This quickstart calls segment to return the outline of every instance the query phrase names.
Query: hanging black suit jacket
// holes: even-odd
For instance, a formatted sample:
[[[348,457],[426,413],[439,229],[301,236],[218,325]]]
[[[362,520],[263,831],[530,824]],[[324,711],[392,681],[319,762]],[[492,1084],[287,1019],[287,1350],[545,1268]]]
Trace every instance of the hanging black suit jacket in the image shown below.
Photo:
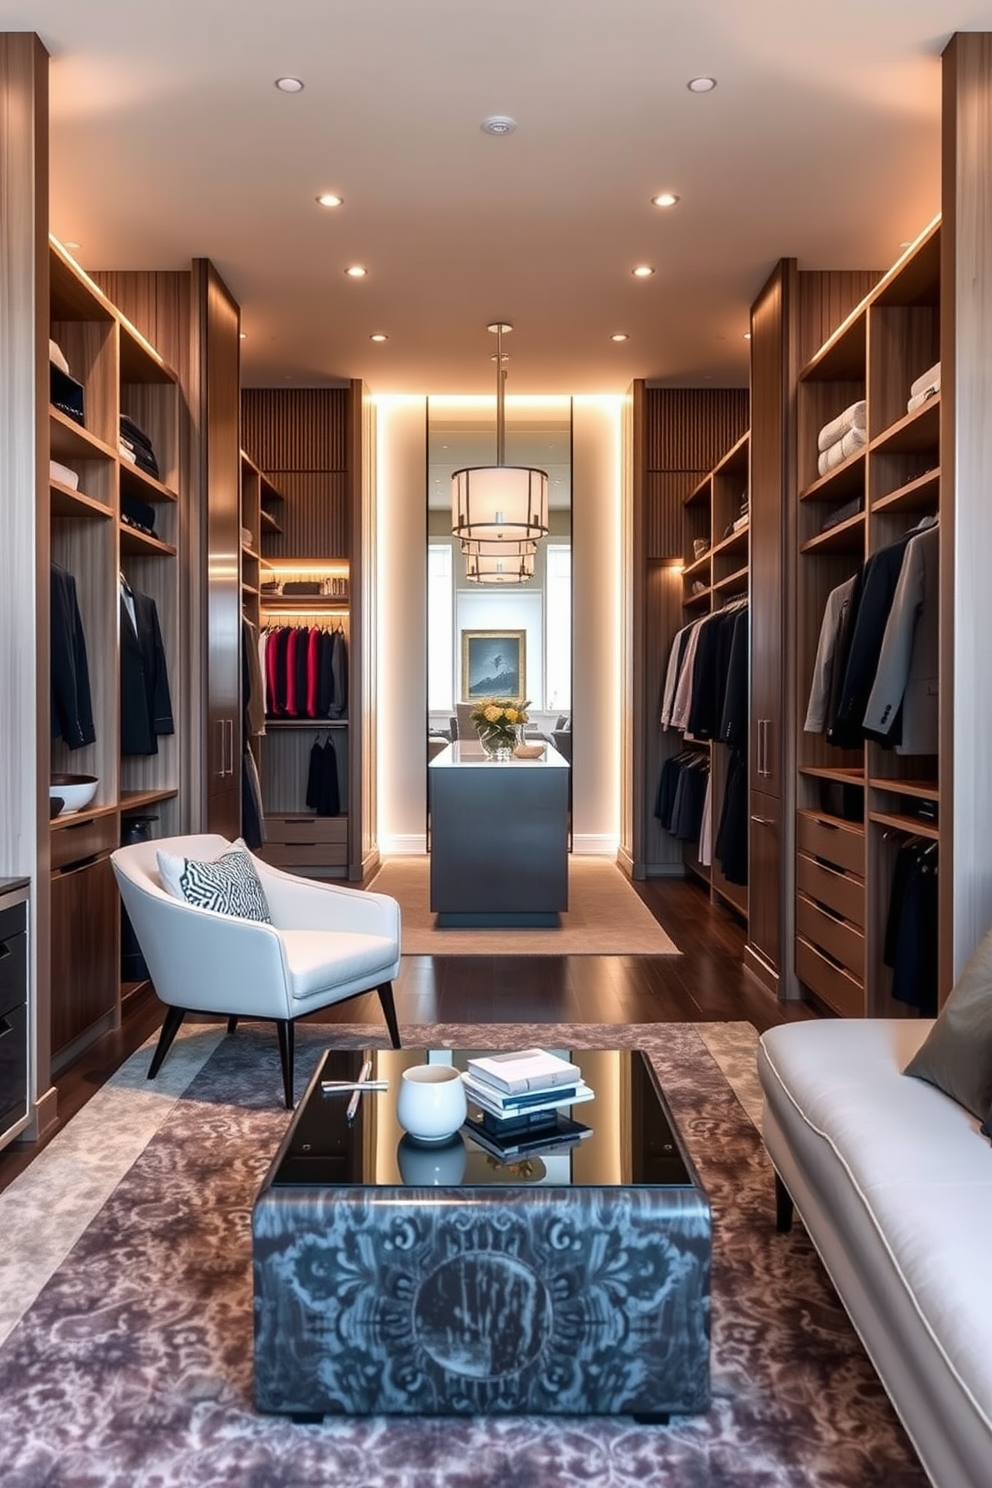
[[[93,743],[96,737],[93,715],[86,645],[78,603],[75,579],[71,572],[52,562],[50,577],[50,593],[51,727],[52,737],[61,737],[71,750]]]
[[[134,625],[122,596],[120,621],[121,633],[121,750],[123,755],[154,754],[158,752],[158,736],[172,733],[174,728],[164,646],[155,601],[135,590],[132,595],[135,614]]]

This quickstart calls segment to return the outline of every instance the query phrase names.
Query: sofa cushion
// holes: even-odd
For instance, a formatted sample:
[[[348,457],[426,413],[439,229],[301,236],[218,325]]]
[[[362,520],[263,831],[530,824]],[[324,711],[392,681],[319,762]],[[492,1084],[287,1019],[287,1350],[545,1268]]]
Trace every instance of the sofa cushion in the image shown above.
[[[313,930],[280,930],[279,935],[284,948],[292,997],[297,1000],[306,999],[327,989],[329,985],[345,987],[350,981],[381,973],[386,978],[397,959],[396,941],[380,936],[341,931]]]
[[[172,896],[194,906],[239,918],[272,923],[263,887],[243,840],[239,839],[215,859],[211,861],[200,861],[160,851],[156,855],[163,886]]]
[[[988,931],[979,944],[954,988],[924,1044],[906,1066],[905,1073],[935,1085],[981,1120],[988,1116],[992,1105],[992,931]]]

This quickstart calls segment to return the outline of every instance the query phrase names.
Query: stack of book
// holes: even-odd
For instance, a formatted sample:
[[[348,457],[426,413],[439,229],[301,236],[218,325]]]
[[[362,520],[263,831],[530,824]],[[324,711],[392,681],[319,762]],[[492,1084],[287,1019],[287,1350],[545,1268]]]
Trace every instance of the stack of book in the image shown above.
[[[533,1125],[538,1118],[547,1119],[564,1106],[570,1106],[594,1099],[594,1093],[583,1079],[579,1067],[553,1053],[539,1049],[530,1049],[517,1053],[494,1054],[469,1059],[467,1069],[462,1078],[468,1098],[485,1114],[499,1121]]]

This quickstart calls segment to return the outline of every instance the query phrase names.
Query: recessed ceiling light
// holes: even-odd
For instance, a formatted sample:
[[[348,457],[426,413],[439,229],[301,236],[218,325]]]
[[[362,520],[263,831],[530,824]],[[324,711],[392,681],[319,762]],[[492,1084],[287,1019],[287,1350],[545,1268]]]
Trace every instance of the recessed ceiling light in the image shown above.
[[[899,248],[904,250],[912,246],[912,240],[904,240],[899,243]],[[72,246],[71,244],[66,246]]]
[[[275,84],[277,89],[286,93],[294,94],[303,91],[305,85],[300,78],[292,76],[284,76],[276,79]]]
[[[495,136],[502,136],[514,132],[517,126],[516,121],[510,116],[495,115],[489,117],[482,121],[480,127],[482,131]]]
[[[646,265],[640,265],[633,268],[631,271],[634,277],[645,278],[652,276],[655,272],[653,267]]]
[[[743,338],[748,342],[751,338],[751,332],[750,331],[743,333]]]
[[[370,340],[377,343],[385,342],[390,338],[384,333],[372,333],[370,336]]]
[[[347,276],[355,278],[361,278],[366,276],[368,271],[364,266],[358,265],[351,265],[344,271]]]
[[[239,334],[239,339],[244,340],[242,339],[247,339],[247,333],[242,330]]]
[[[678,203],[680,199],[679,195],[669,192],[664,192],[657,195],[652,198],[652,204],[660,208],[672,207]]]
[[[65,240],[63,245],[66,249],[73,250],[77,250],[81,248],[81,243],[71,240]]]
[[[686,86],[689,91],[696,93],[705,93],[713,90],[717,85],[717,80],[709,76],[698,76],[689,80]]]
[[[628,333],[615,333],[611,335],[611,340],[614,342],[625,342],[628,338]]]
[[[316,198],[317,203],[323,207],[330,208],[341,206],[343,204],[343,200],[339,195],[329,192],[319,194]]]

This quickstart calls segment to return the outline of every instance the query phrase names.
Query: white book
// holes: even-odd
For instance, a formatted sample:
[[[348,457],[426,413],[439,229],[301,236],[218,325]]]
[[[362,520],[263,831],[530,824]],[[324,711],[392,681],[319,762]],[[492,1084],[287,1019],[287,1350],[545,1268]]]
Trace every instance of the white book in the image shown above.
[[[521,1052],[487,1055],[468,1060],[468,1068],[474,1077],[508,1094],[514,1094],[551,1088],[560,1085],[572,1085],[581,1079],[581,1071],[577,1065],[570,1063],[554,1053],[538,1048],[533,1048]]]
[[[553,1088],[547,1092],[546,1098],[517,1103],[511,1098],[501,1098],[498,1092],[475,1080],[466,1072],[461,1075],[468,1099],[482,1109],[502,1119],[509,1119],[534,1113],[582,1103],[594,1098],[594,1091],[582,1080],[566,1087],[560,1087],[557,1094]]]

